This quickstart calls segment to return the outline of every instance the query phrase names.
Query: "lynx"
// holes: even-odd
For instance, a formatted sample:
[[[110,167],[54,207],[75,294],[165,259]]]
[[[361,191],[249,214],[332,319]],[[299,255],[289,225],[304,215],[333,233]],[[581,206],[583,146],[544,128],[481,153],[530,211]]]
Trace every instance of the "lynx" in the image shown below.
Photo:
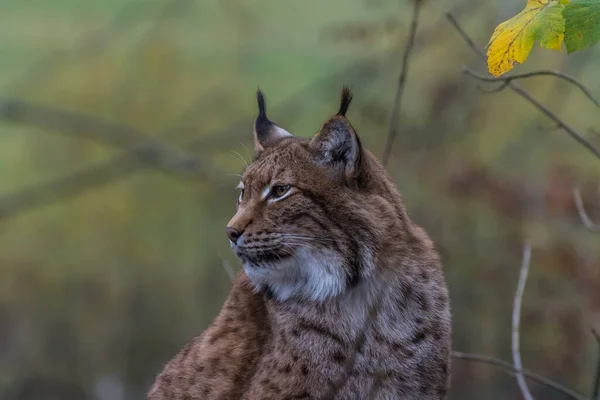
[[[243,266],[219,315],[209,328],[185,346],[158,376],[149,394],[150,400],[229,399],[257,400],[302,399],[446,399],[449,384],[451,333],[450,301],[439,257],[428,235],[408,217],[400,195],[381,165],[371,153],[364,149],[353,127],[345,116],[353,94],[344,87],[339,111],[325,123],[312,139],[297,138],[267,118],[265,99],[260,90],[257,95],[259,113],[254,125],[256,158],[242,174],[236,212],[226,229],[231,246]]]

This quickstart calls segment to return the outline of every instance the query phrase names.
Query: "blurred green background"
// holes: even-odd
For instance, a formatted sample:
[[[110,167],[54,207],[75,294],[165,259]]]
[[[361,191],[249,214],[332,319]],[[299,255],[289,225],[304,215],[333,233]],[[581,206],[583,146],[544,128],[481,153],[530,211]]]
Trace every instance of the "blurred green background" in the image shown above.
[[[368,149],[381,156],[411,17],[410,2],[386,0],[221,1],[177,0],[0,0],[0,400],[60,399],[141,400],[164,363],[214,319],[231,286],[226,266],[238,267],[223,230],[235,207],[237,176],[251,155],[256,87],[260,86],[268,97],[271,118],[297,135],[310,137],[337,108],[341,85],[351,84],[356,98],[348,115]],[[600,162],[523,100],[509,90],[487,94],[460,72],[464,64],[484,73],[487,68],[462,41],[443,15],[451,10],[482,48],[497,24],[523,9],[524,0],[443,1],[425,3],[402,105],[399,134],[388,169],[403,194],[411,217],[431,234],[442,254],[453,301],[455,350],[480,353],[510,360],[511,309],[525,237],[534,243],[531,270],[523,305],[521,349],[525,367],[588,394],[599,352],[590,328],[600,326],[600,237],[583,228],[573,202],[572,189],[581,187],[589,214],[600,222]],[[574,87],[549,76],[521,82],[528,91],[600,146],[598,109]],[[520,399],[515,379],[492,367],[455,360],[451,399]],[[518,72],[555,68],[575,76],[600,98],[599,48],[569,55],[537,48]],[[539,399],[566,399],[532,382],[531,389]],[[119,155],[141,143],[151,146],[137,158]],[[168,153],[155,152],[157,143]],[[79,123],[67,122],[83,115]]]

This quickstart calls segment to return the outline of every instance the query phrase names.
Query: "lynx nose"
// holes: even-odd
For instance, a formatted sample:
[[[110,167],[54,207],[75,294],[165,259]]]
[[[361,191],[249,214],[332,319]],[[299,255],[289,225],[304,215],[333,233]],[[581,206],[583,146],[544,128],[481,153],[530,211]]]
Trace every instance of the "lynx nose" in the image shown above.
[[[236,229],[232,227],[226,227],[226,232],[229,239],[229,240],[235,244],[241,235],[241,232],[240,232]]]

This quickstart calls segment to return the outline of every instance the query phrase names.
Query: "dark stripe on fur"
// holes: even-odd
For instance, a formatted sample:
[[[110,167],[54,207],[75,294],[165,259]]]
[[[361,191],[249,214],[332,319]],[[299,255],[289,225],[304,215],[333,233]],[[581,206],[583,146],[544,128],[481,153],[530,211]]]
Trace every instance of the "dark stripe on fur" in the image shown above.
[[[309,321],[303,319],[299,319],[298,328],[302,330],[312,332],[324,337],[326,337],[334,341],[340,345],[345,347],[345,342],[342,337],[330,331],[326,328]]]

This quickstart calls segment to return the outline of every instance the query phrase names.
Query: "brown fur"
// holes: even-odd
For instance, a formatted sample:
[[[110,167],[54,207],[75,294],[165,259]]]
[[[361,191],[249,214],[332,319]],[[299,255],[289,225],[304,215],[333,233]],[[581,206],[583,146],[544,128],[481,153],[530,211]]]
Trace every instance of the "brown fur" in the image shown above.
[[[203,334],[190,342],[164,369],[149,393],[150,400],[245,399],[445,399],[449,382],[451,329],[449,298],[438,255],[426,233],[408,218],[399,193],[375,157],[361,147],[358,137],[344,115],[351,98],[345,91],[340,113],[331,118],[312,140],[296,138],[267,120],[264,99],[259,95],[260,114],[254,129],[258,157],[245,171],[242,179],[244,188],[236,214],[227,227],[232,246],[244,265],[219,316]],[[277,200],[289,185],[288,194]]]

